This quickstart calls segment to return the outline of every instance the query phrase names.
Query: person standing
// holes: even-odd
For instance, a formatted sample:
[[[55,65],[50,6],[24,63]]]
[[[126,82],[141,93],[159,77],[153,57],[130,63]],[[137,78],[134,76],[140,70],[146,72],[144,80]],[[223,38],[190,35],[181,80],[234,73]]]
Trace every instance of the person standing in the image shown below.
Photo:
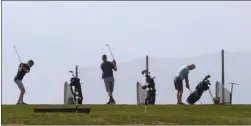
[[[117,71],[117,67],[116,62],[114,59],[113,62],[107,61],[107,56],[104,54],[102,57],[103,63],[102,61],[101,68],[103,73],[102,74],[102,79],[104,79],[105,87],[109,97],[110,98],[108,102],[106,103],[109,104],[114,104],[116,103],[113,97],[114,84],[115,78],[114,80],[113,70],[116,71]]]
[[[195,64],[192,64],[188,65],[184,65],[179,68],[178,72],[175,76],[174,83],[175,88],[177,91],[177,104],[179,105],[183,105],[184,103],[182,102],[183,86],[183,80],[185,80],[186,84],[186,88],[189,89],[190,89],[189,82],[189,77],[188,79],[189,71],[190,71],[194,69],[195,69]]]
[[[34,65],[34,61],[33,60],[29,60],[28,63],[20,63],[18,67],[18,71],[15,77],[14,76],[14,81],[17,85],[20,90],[20,93],[19,98],[17,102],[17,104],[28,104],[23,101],[23,96],[25,92],[25,88],[22,82],[23,79],[27,72],[28,74],[30,70],[30,68]]]

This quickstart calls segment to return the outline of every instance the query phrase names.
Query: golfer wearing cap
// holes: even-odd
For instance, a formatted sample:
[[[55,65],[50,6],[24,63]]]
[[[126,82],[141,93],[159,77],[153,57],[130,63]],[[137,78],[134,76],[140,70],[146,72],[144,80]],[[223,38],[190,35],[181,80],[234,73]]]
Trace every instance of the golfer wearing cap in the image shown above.
[[[184,103],[182,102],[183,86],[183,80],[185,79],[186,84],[186,88],[190,89],[189,84],[189,78],[188,80],[189,71],[195,69],[195,65],[193,64],[189,64],[191,65],[185,65],[180,67],[177,74],[176,75],[174,80],[174,84],[175,88],[177,91],[177,104],[179,105],[183,105]]]
[[[34,64],[33,60],[29,60],[28,63],[20,63],[18,69],[18,71],[14,79],[14,81],[17,85],[21,92],[20,93],[19,100],[18,98],[17,104],[25,104],[27,103],[23,102],[23,96],[25,92],[25,88],[22,82],[23,77],[30,71],[30,69]]]
[[[103,63],[102,61],[101,68],[103,72],[102,77],[104,80],[105,85],[106,89],[107,92],[110,98],[108,102],[106,103],[109,104],[114,104],[116,103],[113,97],[114,83],[113,69],[115,71],[117,71],[116,61],[114,59],[113,62],[107,61],[107,56],[104,54],[102,57]]]

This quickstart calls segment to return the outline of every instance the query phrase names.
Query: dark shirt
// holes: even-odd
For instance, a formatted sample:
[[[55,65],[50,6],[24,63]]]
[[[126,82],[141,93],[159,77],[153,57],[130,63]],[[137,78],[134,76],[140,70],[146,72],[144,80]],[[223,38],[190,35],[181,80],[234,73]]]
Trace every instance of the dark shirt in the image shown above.
[[[23,69],[20,71],[19,72],[19,68],[21,68],[21,65],[22,64],[23,64],[26,69],[30,70],[29,66],[27,65],[29,64],[26,64],[22,63],[21,64],[20,63],[19,65],[17,74],[14,79],[15,80],[22,80],[26,73]]]
[[[103,62],[101,65],[101,68],[103,72],[102,77],[104,79],[108,77],[113,77],[113,72],[114,66],[112,62],[108,61],[107,62]]]

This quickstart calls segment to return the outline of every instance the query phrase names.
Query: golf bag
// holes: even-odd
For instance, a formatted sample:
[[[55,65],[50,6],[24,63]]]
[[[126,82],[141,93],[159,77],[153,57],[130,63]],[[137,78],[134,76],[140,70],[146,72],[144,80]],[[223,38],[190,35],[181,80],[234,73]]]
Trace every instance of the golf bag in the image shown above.
[[[210,77],[210,75],[208,75],[202,80],[204,81],[202,81],[196,86],[196,90],[189,95],[187,99],[187,101],[189,104],[193,104],[197,102],[201,97],[204,91],[207,91],[209,89],[209,85],[211,85],[210,81],[208,80]]]
[[[71,81],[70,85],[71,87],[71,91],[74,97],[74,101],[76,102],[77,100],[78,104],[82,104],[83,96],[82,95],[82,91],[80,81],[80,79],[76,77],[72,77],[70,81]],[[78,99],[76,99],[76,96],[78,96]],[[74,86],[74,91],[73,89]]]
[[[147,95],[145,100],[146,104],[154,105],[155,104],[156,94],[155,82],[154,81],[155,77],[152,78],[149,74],[151,73],[149,72],[148,72],[145,70],[142,71],[143,76],[145,73],[146,80],[146,84],[142,86],[142,90],[143,89],[147,91]]]

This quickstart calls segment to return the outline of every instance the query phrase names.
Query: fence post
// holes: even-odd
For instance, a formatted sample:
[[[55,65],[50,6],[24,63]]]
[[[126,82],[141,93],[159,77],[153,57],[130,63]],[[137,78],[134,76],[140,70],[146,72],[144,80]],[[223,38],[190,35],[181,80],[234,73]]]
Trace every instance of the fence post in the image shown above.
[[[222,56],[222,84],[225,88],[225,77],[224,72],[225,74],[224,69],[224,52],[223,48],[221,52]],[[224,88],[223,88],[222,87],[222,102],[224,105],[225,101],[225,95]]]

